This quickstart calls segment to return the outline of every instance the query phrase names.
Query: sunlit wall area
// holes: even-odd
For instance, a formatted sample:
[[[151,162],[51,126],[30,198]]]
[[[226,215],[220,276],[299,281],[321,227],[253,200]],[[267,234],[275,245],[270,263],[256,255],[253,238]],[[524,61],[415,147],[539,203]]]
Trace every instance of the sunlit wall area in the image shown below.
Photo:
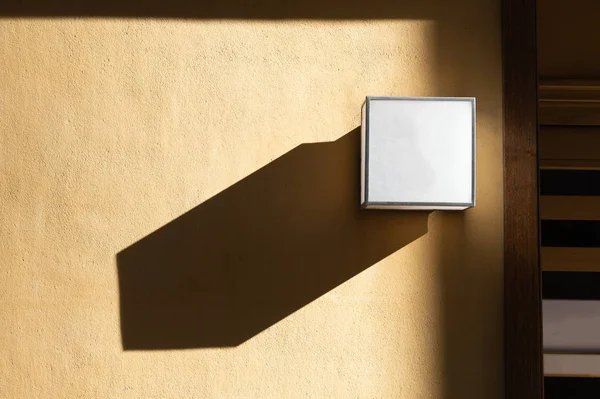
[[[502,324],[502,179],[500,21],[498,1],[460,0],[449,10],[446,2],[431,0],[419,5],[378,4],[379,15],[343,12],[288,13],[272,18],[206,18],[200,13],[187,16],[70,16],[3,15],[0,21],[0,281],[0,396],[10,398],[84,397],[89,398],[350,398],[499,398],[503,396]],[[477,207],[457,214],[358,211],[360,109],[366,95],[477,97]]]

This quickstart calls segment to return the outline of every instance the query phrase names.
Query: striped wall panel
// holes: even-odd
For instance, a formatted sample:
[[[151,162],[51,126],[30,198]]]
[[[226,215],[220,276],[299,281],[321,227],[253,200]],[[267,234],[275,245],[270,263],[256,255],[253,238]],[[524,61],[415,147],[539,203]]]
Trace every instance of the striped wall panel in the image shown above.
[[[544,271],[561,271],[584,272],[600,272],[600,248],[575,248],[553,247],[541,247],[541,264]]]
[[[538,151],[542,168],[561,168],[572,169],[574,168],[593,169],[600,166],[600,127],[593,126],[589,127],[557,126],[544,126],[539,129],[539,134],[540,138]]]
[[[543,312],[544,371],[545,377],[545,398],[585,398],[600,397],[600,377],[600,361],[600,82],[564,81],[542,82],[539,93],[540,101],[539,158],[540,164],[540,221]]]
[[[582,220],[541,220],[541,245],[544,247],[559,247],[582,248],[600,248],[600,221]]]
[[[600,375],[600,355],[594,354],[544,354],[544,365],[545,375],[549,377],[595,377]],[[595,398],[600,397],[600,391],[597,391],[597,396],[592,396]]]
[[[545,220],[600,220],[600,197],[594,196],[556,196],[544,195],[540,197],[540,219]]]
[[[600,397],[600,379],[596,378],[592,378],[554,377],[546,377],[544,380],[544,399],[592,399]],[[558,360],[555,354],[550,360],[544,357],[544,365],[546,369],[554,367],[554,363]],[[576,365],[581,363],[582,359],[576,358],[572,363]]]
[[[594,272],[559,272],[543,271],[542,276],[542,293],[544,300],[574,300],[593,301],[600,300],[600,273]],[[600,334],[600,330],[597,332]]]
[[[572,300],[544,300],[542,309],[544,322],[543,339],[545,353],[595,353],[600,354],[600,301]]]
[[[548,169],[540,171],[541,264],[544,271],[600,271],[600,170],[569,170]]]
[[[566,80],[555,80],[551,81],[541,81],[539,87],[539,121],[540,125],[563,126],[600,126],[600,82],[596,81]]]
[[[600,170],[583,170],[561,169],[544,169],[540,171],[540,196],[600,196]]]

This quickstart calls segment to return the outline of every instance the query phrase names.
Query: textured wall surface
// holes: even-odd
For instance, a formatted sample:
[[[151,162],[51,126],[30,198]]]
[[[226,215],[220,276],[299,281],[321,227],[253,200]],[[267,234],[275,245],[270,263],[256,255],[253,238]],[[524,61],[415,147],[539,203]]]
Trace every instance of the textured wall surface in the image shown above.
[[[502,327],[502,169],[499,0],[461,0],[451,3],[433,0],[404,7],[400,2],[377,2],[379,12],[361,19],[360,9],[368,3],[318,3],[313,19],[309,10],[266,18],[203,18],[201,12],[186,19],[59,15],[2,15],[0,28],[0,398],[503,398]],[[366,95],[477,96],[477,207],[457,213],[358,212],[358,133],[361,103]]]

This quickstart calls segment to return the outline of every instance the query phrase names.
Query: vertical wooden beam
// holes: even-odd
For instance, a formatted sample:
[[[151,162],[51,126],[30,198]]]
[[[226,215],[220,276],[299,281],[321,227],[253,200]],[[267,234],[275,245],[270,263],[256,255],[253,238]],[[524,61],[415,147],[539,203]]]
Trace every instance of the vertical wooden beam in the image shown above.
[[[537,128],[538,95],[537,90],[537,59],[536,0],[502,0],[503,95],[504,129],[504,268],[505,364],[505,398],[510,399],[543,399],[541,291],[540,285],[539,246]]]

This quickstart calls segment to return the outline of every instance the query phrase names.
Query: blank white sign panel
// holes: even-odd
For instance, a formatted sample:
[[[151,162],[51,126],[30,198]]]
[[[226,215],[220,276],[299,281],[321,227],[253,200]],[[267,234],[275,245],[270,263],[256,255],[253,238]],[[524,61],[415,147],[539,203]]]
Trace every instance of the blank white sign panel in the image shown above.
[[[389,207],[393,209],[464,209],[474,205],[474,152],[475,100],[471,98],[418,98],[370,97],[364,110],[363,135],[364,167],[363,176],[363,207],[370,208]]]

